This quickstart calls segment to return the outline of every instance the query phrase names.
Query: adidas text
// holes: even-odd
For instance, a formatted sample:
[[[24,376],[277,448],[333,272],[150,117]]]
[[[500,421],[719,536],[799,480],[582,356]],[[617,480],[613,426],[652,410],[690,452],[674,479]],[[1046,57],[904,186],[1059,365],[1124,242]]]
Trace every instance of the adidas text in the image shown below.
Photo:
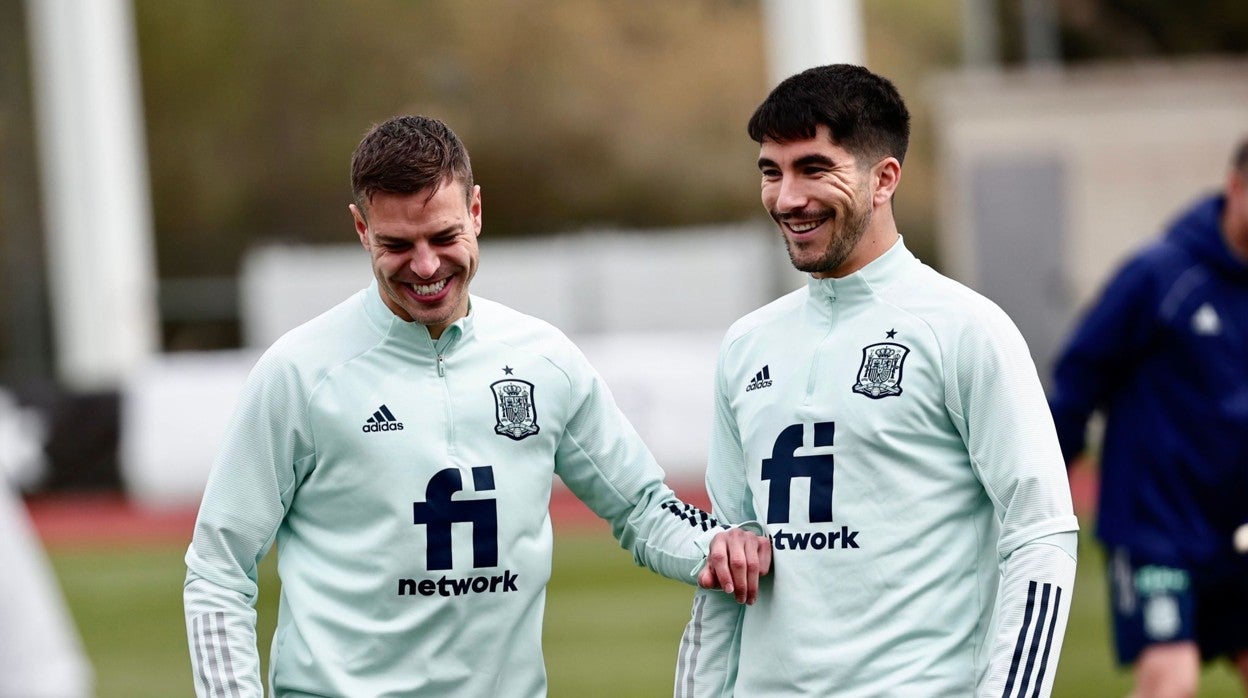
[[[746,392],[772,386],[772,380],[765,380],[761,381],[751,382],[746,388]]]
[[[367,423],[363,425],[362,430],[364,432],[371,432],[394,431],[403,430],[404,426],[402,422],[385,422],[381,423]]]
[[[372,432],[393,431],[403,430],[403,423],[398,421],[386,405],[382,404],[366,421],[361,430],[366,433]]]
[[[776,550],[819,550],[839,548],[843,549],[852,548],[856,549],[861,548],[855,538],[861,531],[852,531],[846,526],[842,526],[840,531],[836,531],[805,533],[786,533],[781,530],[776,532],[773,537],[773,543]]]
[[[398,596],[420,595],[425,597],[436,596],[449,597],[469,594],[514,592],[518,590],[516,583],[519,575],[505,569],[501,575],[454,578],[443,576],[439,580],[427,579],[416,580],[408,578],[398,579]]]

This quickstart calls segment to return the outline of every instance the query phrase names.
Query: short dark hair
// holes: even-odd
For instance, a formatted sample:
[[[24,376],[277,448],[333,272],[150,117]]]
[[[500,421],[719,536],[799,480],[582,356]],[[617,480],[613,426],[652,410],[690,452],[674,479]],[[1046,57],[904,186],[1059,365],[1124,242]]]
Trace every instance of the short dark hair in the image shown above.
[[[748,132],[751,138],[760,144],[765,140],[783,142],[813,138],[820,124],[827,127],[834,142],[857,156],[879,157],[890,156],[904,162],[910,131],[910,117],[901,95],[890,81],[860,66],[848,64],[835,64],[807,69],[782,81],[757,108],[749,121]]]
[[[472,196],[473,180],[469,156],[463,143],[445,123],[433,118],[421,116],[399,116],[372,127],[356,147],[351,160],[351,178],[353,198],[356,205],[366,215],[366,206],[376,193],[410,194],[428,189],[431,195],[447,181],[461,182],[468,198]]]
[[[1244,175],[1248,176],[1248,137],[1244,137],[1235,148],[1231,163],[1233,168]]]

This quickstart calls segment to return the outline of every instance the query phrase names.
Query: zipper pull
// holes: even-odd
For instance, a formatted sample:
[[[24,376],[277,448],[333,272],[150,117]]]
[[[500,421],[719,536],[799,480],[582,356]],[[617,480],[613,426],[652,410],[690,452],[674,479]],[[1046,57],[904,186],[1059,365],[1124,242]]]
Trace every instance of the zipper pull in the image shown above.
[[[437,372],[440,377],[445,377],[445,369],[444,360],[443,356],[439,354],[437,357]]]

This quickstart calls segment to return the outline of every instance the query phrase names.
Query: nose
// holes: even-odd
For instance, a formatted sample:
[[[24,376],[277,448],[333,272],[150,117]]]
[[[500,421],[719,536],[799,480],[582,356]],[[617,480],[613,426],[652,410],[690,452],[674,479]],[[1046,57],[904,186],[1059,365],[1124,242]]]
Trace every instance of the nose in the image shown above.
[[[777,212],[784,213],[803,209],[808,202],[808,197],[800,181],[795,178],[782,177],[775,183],[776,191],[776,198],[774,207]]]
[[[419,278],[426,279],[432,278],[437,273],[440,263],[437,253],[428,245],[424,244],[420,244],[415,246],[410,264],[410,268]]]

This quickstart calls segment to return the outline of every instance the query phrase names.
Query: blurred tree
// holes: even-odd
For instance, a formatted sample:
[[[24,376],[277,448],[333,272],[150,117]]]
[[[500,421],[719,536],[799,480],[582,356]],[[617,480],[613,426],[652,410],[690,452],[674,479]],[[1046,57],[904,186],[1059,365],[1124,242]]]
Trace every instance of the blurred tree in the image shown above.
[[[1058,6],[1062,60],[1067,63],[1145,58],[1248,54],[1248,4],[1242,0],[1189,0],[1179,3],[1168,0],[1050,0]],[[1004,57],[1011,62],[1018,62],[1022,57],[1020,7],[1025,0],[998,0],[1003,26]]]
[[[739,219],[756,214],[755,184],[743,125],[764,85],[757,3],[719,0],[617,3],[576,0],[425,0],[361,0],[350,3],[311,3],[300,0],[136,0],[161,277],[232,275],[246,246],[273,237],[304,241],[350,242],[348,164],[350,152],[369,125],[400,112],[420,112],[446,119],[468,144],[487,205],[487,233],[492,236],[557,231],[594,225],[658,226]]]
[[[28,54],[23,3],[14,0],[0,0],[0,385],[15,386],[50,379],[52,370],[45,281],[43,240],[41,234],[41,207],[35,163],[36,158],[31,109]]]
[[[744,123],[767,88],[759,0],[634,0],[355,0],[351,3],[298,0],[133,0],[137,20],[160,277],[167,282],[183,279],[232,279],[248,246],[266,241],[350,242],[348,156],[369,125],[399,113],[424,113],[446,119],[468,143],[487,206],[487,234],[500,237],[610,226],[647,228],[760,217],[752,162],[757,150],[744,134]],[[961,0],[874,0],[863,4],[870,67],[893,78],[913,108],[915,136],[896,210],[908,242],[927,259],[934,259],[934,210],[941,186],[932,176],[933,141],[927,120],[924,77],[958,64]],[[1050,0],[1058,6],[1063,57],[1067,60],[1245,51],[1248,4],[1240,0],[1192,0],[1177,6],[1164,0]],[[1005,60],[1020,61],[1020,0],[997,0]],[[166,347],[229,346],[238,339],[231,322],[191,320],[207,332],[179,342],[167,336]],[[4,97],[0,136],[10,134],[5,157],[14,153],[11,127],[15,102]],[[5,17],[20,17],[20,0],[0,0]],[[6,84],[15,84],[22,68],[5,60]]]

